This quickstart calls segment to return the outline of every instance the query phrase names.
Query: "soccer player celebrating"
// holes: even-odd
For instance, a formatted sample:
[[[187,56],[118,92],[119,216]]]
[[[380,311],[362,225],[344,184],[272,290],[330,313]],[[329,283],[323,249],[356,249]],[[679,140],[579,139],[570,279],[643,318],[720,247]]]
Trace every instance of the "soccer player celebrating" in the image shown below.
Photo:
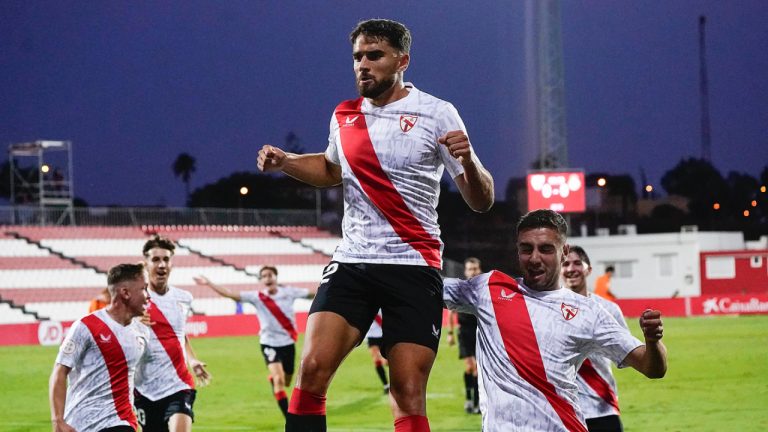
[[[589,432],[621,432],[623,428],[620,418],[616,382],[612,372],[610,359],[602,356],[589,355],[578,370],[578,405],[582,409]],[[586,252],[579,246],[570,245],[570,250],[562,266],[562,276],[565,286],[577,294],[588,297],[603,307],[619,324],[628,329],[621,310],[617,304],[600,296],[588,292],[586,280],[591,272],[591,262]]]
[[[483,431],[587,431],[578,403],[576,370],[589,355],[608,357],[621,367],[631,366],[650,378],[662,378],[666,372],[666,349],[661,341],[663,330],[660,311],[646,310],[638,320],[645,339],[644,344],[633,336],[596,302],[559,285],[561,266],[570,252],[566,242],[567,224],[561,215],[550,210],[536,210],[523,216],[517,226],[517,243],[519,266],[524,277],[515,279],[497,271],[492,271],[467,280],[445,279],[444,302],[451,309],[475,314],[478,318],[478,362],[481,378],[481,404]]]
[[[494,197],[493,179],[476,156],[461,119],[453,105],[419,90],[402,78],[410,62],[411,35],[406,27],[394,21],[375,19],[359,23],[350,36],[354,74],[360,98],[341,102],[331,117],[328,145],[325,153],[296,155],[267,144],[259,151],[258,168],[266,172],[280,171],[303,182],[319,187],[342,184],[345,210],[342,241],[323,274],[317,297],[311,307],[297,380],[289,406],[286,431],[326,431],[326,392],[337,369],[345,357],[363,338],[380,307],[383,314],[383,354],[389,361],[391,402],[396,431],[429,431],[426,415],[426,389],[428,377],[436,355],[442,322],[441,281],[438,271],[442,265],[442,248],[436,211],[442,174],[446,168],[468,205],[476,211],[486,211],[492,206]]]
[[[456,317],[459,325],[458,337],[459,347],[459,358],[464,360],[465,364],[465,369],[463,377],[465,388],[465,412],[472,414],[480,414],[479,401],[478,379],[476,357],[476,345],[477,319],[473,314],[462,313],[451,311],[449,322],[449,333],[447,337],[447,341],[449,345],[455,344],[454,335],[454,322]],[[465,268],[464,273],[465,278],[469,279],[482,273],[480,259],[471,256],[464,261]]]
[[[143,359],[149,336],[147,328],[132,319],[143,314],[148,303],[147,278],[142,264],[122,264],[111,268],[107,275],[110,305],[74,322],[60,348],[49,384],[51,412],[54,432],[88,432],[92,431],[131,432],[137,430],[138,424],[132,406],[134,375],[138,363]]]
[[[277,280],[278,270],[273,266],[263,266],[259,272],[259,277],[265,288],[259,291],[247,291],[239,293],[235,293],[224,287],[214,284],[204,276],[200,276],[193,278],[197,284],[210,287],[220,295],[239,302],[245,302],[253,304],[256,308],[256,312],[260,325],[260,338],[261,350],[268,369],[274,396],[283,414],[287,416],[288,402],[285,390],[290,384],[294,372],[295,362],[295,342],[298,335],[295,322],[294,303],[297,298],[309,298],[315,293],[307,289],[278,285]]]
[[[368,331],[365,336],[367,343],[375,368],[377,374],[383,385],[384,395],[389,393],[390,386],[388,382],[385,367],[388,363],[381,353],[381,346],[383,342],[382,318],[380,310],[375,317]]]
[[[187,432],[191,430],[194,417],[193,408],[196,395],[195,381],[187,366],[188,363],[202,386],[211,380],[204,363],[197,359],[185,331],[186,318],[191,311],[192,296],[190,292],[171,286],[168,282],[172,271],[175,244],[169,239],[155,235],[144,244],[143,251],[146,266],[149,272],[150,304],[148,308],[148,317],[151,336],[148,347],[151,356],[149,361],[140,365],[136,377],[136,391],[135,406],[139,422],[145,431],[156,431]]]

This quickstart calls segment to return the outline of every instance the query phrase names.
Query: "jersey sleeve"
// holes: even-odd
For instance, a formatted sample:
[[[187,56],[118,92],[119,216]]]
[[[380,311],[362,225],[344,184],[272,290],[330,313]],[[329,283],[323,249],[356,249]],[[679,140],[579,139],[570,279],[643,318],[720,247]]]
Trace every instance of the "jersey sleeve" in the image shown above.
[[[338,152],[338,149],[335,137],[337,136],[335,130],[337,126],[335,117],[333,114],[331,117],[329,128],[328,146],[325,152],[325,158],[331,162],[337,165],[341,164]]]
[[[70,368],[70,369],[80,365],[84,354],[92,343],[92,338],[90,333],[82,322],[78,320],[72,326],[69,330],[59,349],[55,363],[61,364]]]
[[[291,287],[287,287],[285,288],[289,295],[296,299],[305,298],[309,297],[310,291],[311,290],[304,288]]]
[[[443,294],[443,298],[446,308],[460,312],[465,313],[475,314],[476,309],[478,286],[478,277],[466,280],[455,278],[448,278],[444,279]]]
[[[255,305],[256,305],[262,302],[259,298],[258,293],[257,291],[244,291],[240,293],[241,301],[241,302],[248,303]]]
[[[594,328],[594,333],[588,355],[595,354],[601,355],[611,360],[620,368],[627,367],[623,363],[623,361],[629,353],[638,347],[644,345],[641,341],[632,335],[627,327],[623,319],[619,322],[602,306],[596,307],[596,322]]]

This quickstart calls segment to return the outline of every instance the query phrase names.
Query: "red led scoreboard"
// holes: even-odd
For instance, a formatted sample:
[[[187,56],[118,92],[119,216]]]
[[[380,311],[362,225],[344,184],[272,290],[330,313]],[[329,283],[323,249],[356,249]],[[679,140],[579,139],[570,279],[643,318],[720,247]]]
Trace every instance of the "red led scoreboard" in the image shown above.
[[[585,211],[585,186],[584,173],[580,171],[557,172],[553,171],[530,172],[527,177],[528,205],[528,210],[548,209],[563,213],[576,213]]]

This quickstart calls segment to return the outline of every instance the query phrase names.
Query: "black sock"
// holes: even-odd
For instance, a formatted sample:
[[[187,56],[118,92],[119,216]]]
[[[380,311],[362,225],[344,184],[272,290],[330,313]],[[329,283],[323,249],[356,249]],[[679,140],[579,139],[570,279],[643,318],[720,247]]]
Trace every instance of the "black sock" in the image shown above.
[[[383,365],[379,364],[377,365],[376,366],[376,371],[379,377],[383,384],[383,385],[387,385],[388,381],[387,380],[386,373]]]
[[[280,399],[277,399],[277,402],[283,414],[283,415],[287,417],[288,411],[288,399],[284,397]]]
[[[475,407],[479,406],[479,397],[478,382],[478,378],[476,375],[472,375],[473,397],[473,404]]]
[[[473,387],[472,380],[472,374],[470,373],[466,373],[465,371],[464,375],[465,391],[465,400],[470,401],[468,400],[472,400],[472,391]]]
[[[285,432],[327,432],[326,423],[326,415],[299,415],[288,413],[286,416],[286,421]]]

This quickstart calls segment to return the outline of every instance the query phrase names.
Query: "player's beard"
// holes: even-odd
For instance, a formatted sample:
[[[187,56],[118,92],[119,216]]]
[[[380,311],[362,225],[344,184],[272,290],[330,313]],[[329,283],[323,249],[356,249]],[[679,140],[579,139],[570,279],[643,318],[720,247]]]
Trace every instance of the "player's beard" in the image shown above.
[[[388,90],[394,86],[396,79],[394,76],[390,76],[381,81],[379,81],[372,77],[368,77],[374,82],[372,84],[366,87],[358,79],[357,84],[357,88],[360,95],[366,98],[375,99]]]

